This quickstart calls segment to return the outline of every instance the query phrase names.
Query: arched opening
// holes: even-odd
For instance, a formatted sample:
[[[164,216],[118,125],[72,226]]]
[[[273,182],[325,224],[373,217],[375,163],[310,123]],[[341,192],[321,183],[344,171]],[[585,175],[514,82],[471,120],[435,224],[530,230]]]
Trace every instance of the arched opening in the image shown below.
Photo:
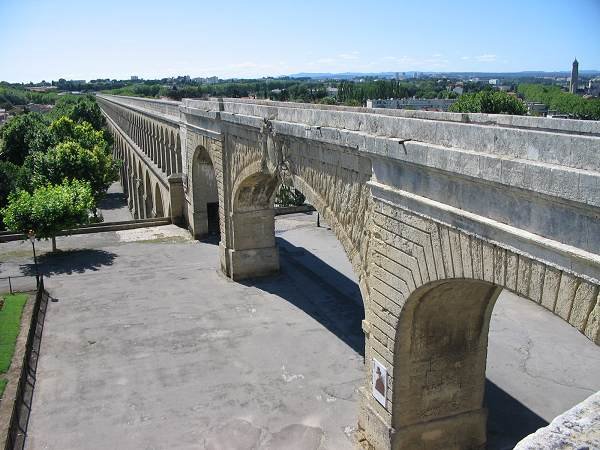
[[[157,154],[158,167],[164,170],[164,135],[163,128],[159,126],[158,139],[158,145],[157,143],[158,150],[158,156]]]
[[[182,170],[182,165],[181,144],[181,140],[179,132],[177,133],[176,150],[176,172],[181,174]]]
[[[280,182],[277,177],[262,171],[258,163],[241,172],[234,183],[231,219],[228,241],[227,267],[228,275],[235,279],[252,278],[246,283],[275,295],[274,309],[291,306],[292,315],[298,314],[300,322],[290,319],[289,333],[293,337],[281,338],[300,341],[311,340],[306,334],[299,334],[298,323],[306,323],[312,336],[319,336],[314,352],[299,353],[304,343],[298,342],[297,349],[290,350],[287,356],[288,361],[293,360],[295,373],[310,373],[311,383],[317,385],[323,383],[336,388],[324,388],[323,401],[333,403],[343,398],[344,404],[349,406],[335,412],[337,426],[328,429],[328,444],[333,448],[348,448],[352,446],[341,430],[355,426],[357,418],[358,392],[363,380],[364,336],[361,325],[364,318],[364,307],[358,276],[339,236],[340,225],[328,227],[336,222],[330,211],[326,212],[325,203],[306,182],[299,178],[294,179],[294,185],[306,198],[307,202],[319,209],[322,223],[317,227],[317,214],[309,205],[280,215],[283,211],[274,207]],[[301,406],[296,414],[326,415],[328,407],[321,403],[305,411]],[[278,276],[262,278],[253,278],[271,273],[280,268]]]
[[[486,411],[483,407],[488,333],[492,308],[502,289],[486,282],[464,279],[458,279],[431,283],[416,290],[408,299],[402,309],[395,337],[393,398],[388,399],[392,404],[393,426],[396,430],[393,448],[411,449],[420,447],[425,440],[431,448],[478,448],[486,443]]]
[[[154,197],[155,203],[155,207],[156,217],[164,217],[164,209],[163,205],[162,196],[158,183],[155,186],[155,193]]]
[[[199,238],[207,236],[217,236],[220,232],[219,209],[217,183],[215,172],[211,159],[207,150],[203,147],[198,147],[195,152],[192,162],[192,204],[193,208],[192,219],[192,230],[195,238]]]
[[[152,196],[153,190],[151,185],[150,178],[148,172],[146,172],[145,183],[145,216],[148,218],[154,217],[153,204],[153,194]]]
[[[393,354],[378,353],[378,347],[374,344],[372,357],[392,368],[393,384],[386,400],[392,411],[392,448],[396,449],[509,448],[597,390],[600,385],[595,375],[600,367],[597,348],[562,318],[527,298],[526,289],[518,294],[510,289],[483,280],[456,278],[430,282],[413,291],[402,305],[397,322]],[[549,289],[548,296],[555,299],[555,293]],[[380,301],[376,292],[371,301]],[[582,296],[586,288],[582,282]]]
[[[139,217],[138,218],[142,219],[148,217],[145,215],[144,194],[144,184],[143,173],[142,169],[141,162],[138,161],[138,165],[137,174],[135,181],[137,188],[137,201],[136,208],[139,213]]]
[[[177,166],[177,158],[176,151],[177,145],[175,137],[175,133],[171,130],[170,137],[171,135],[169,150],[170,165],[169,168],[169,174],[174,173],[178,173]]]
[[[168,177],[172,173],[171,166],[171,162],[172,148],[174,147],[173,142],[173,134],[168,132],[170,131],[166,128],[165,135],[165,170]]]

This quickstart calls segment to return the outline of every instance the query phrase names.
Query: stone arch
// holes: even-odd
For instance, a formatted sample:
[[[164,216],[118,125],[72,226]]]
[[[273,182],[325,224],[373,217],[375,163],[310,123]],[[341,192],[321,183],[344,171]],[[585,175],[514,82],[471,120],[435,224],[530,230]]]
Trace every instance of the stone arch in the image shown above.
[[[263,161],[255,161],[240,171],[233,182],[232,193],[232,209],[233,215],[232,232],[235,234],[236,222],[240,224],[239,228],[258,236],[262,236],[260,240],[264,246],[274,241],[274,202],[277,191],[282,182],[276,176],[265,171]],[[354,244],[341,220],[335,212],[330,200],[321,195],[318,189],[300,173],[290,173],[293,186],[305,196],[308,203],[312,205],[321,216],[330,226],[344,250],[354,269],[365,306],[368,298],[367,278],[364,276],[362,256],[360,250]],[[255,215],[262,217],[261,221],[256,222],[256,229],[251,232],[249,227],[243,225],[246,218],[238,217],[236,221],[236,208],[238,212],[255,210]],[[240,194],[244,197],[240,204]],[[235,237],[231,240],[235,244]],[[247,193],[242,193],[243,188]]]
[[[155,192],[154,196],[155,206],[155,216],[158,217],[165,217],[164,209],[161,191],[158,183],[156,183],[155,186]]]
[[[157,157],[158,163],[158,167],[162,169],[164,173],[164,133],[163,128],[159,126],[158,135],[158,153]]]
[[[148,217],[145,215],[144,194],[144,183],[142,166],[140,161],[137,161],[138,165],[136,166],[138,167],[136,179],[135,181],[137,186],[137,202],[136,207],[137,205],[138,214],[140,219]]]
[[[170,135],[170,146],[169,150],[170,162],[170,173],[176,173],[178,172],[177,167],[177,161],[176,146],[177,146],[175,137],[175,133],[172,129]]]
[[[382,202],[376,202],[372,218],[372,239],[369,257],[369,306],[366,319],[368,325],[367,366],[369,385],[372,378],[372,358],[376,359],[388,369],[388,396],[384,407],[369,397],[367,415],[375,411],[379,417],[387,417],[389,427],[393,430],[392,449],[428,448],[443,449],[452,441],[455,448],[476,448],[485,444],[487,415],[483,404],[489,323],[495,301],[502,290],[507,289],[547,308],[598,343],[592,312],[598,298],[598,288],[595,284],[445,225]],[[370,420],[362,418],[364,424]]]
[[[217,181],[214,166],[209,153],[206,148],[200,145],[195,150],[191,161],[192,165],[191,169],[192,199],[193,215],[191,223],[194,237],[199,238],[211,234],[218,234],[220,229],[219,210],[219,195]]]
[[[132,214],[135,219],[139,218],[139,213],[137,209],[137,199],[138,191],[136,186],[137,172],[137,167],[133,158],[131,154],[131,149],[129,149],[130,161],[130,169],[128,181],[129,181],[129,190],[130,192],[128,200],[129,208]]]
[[[180,134],[181,133],[177,132],[176,139],[176,173],[182,173],[182,162],[181,145],[181,141]]]
[[[152,150],[152,154],[151,158],[153,162],[157,165],[158,165],[158,157],[157,159],[158,151],[158,134],[157,125],[153,122],[151,126],[151,132],[152,138],[151,142]]]
[[[421,447],[426,435],[428,448],[443,448],[451,442],[454,448],[479,448],[485,444],[487,433],[487,413],[484,407],[484,399],[488,333],[492,310],[502,288],[483,281],[464,279],[454,279],[432,282],[418,289],[411,294],[404,305],[398,322],[395,340],[392,395],[392,425],[395,430],[393,448],[411,449]]]
[[[154,212],[153,191],[152,186],[150,180],[149,172],[150,171],[146,170],[145,179],[145,217],[149,218],[154,216]]]
[[[165,170],[168,177],[172,173],[171,166],[171,159],[173,143],[172,140],[173,136],[170,132],[168,128],[165,129]]]

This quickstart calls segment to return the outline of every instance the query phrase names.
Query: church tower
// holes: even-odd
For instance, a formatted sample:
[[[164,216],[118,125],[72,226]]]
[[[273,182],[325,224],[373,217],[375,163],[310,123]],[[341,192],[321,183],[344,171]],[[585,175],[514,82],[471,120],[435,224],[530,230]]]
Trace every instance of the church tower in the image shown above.
[[[572,67],[571,80],[569,92],[572,93],[576,94],[577,92],[578,80],[578,62],[576,58],[573,62]]]

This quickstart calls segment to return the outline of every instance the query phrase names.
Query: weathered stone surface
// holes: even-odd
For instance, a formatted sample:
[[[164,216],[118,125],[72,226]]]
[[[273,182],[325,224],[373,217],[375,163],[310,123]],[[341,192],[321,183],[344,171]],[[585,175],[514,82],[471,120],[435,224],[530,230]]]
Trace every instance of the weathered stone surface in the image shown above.
[[[547,426],[522,440],[515,446],[515,450],[536,450],[540,449],[555,450],[590,450],[600,448],[600,392],[597,392],[581,403],[557,417]]]
[[[97,96],[115,137],[115,155],[125,161],[121,175],[135,217],[148,217],[160,211],[187,225],[197,238],[206,234],[218,216],[220,240],[221,270],[234,280],[270,274],[279,270],[278,250],[275,243],[273,201],[281,183],[299,189],[333,230],[349,258],[358,279],[365,306],[365,386],[359,421],[364,446],[378,448],[445,448],[483,445],[485,415],[482,411],[489,320],[497,294],[504,287],[543,306],[600,344],[600,309],[597,292],[600,278],[599,164],[600,129],[588,122],[462,114],[387,111],[233,99],[165,101],[101,95]],[[388,371],[388,389],[384,407],[370,396],[372,357],[384,364]]]

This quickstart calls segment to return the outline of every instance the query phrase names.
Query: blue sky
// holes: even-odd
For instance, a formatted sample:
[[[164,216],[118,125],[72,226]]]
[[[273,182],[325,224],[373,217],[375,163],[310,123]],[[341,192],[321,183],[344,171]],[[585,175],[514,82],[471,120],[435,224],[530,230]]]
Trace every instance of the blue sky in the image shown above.
[[[34,81],[57,79],[125,78],[131,75],[152,78],[177,75],[235,77],[282,75],[299,72],[466,71],[569,70],[574,56],[580,61],[580,69],[600,69],[600,0],[560,0],[444,1],[438,0],[304,1],[180,0],[164,1],[102,0],[97,2],[64,0],[0,0],[3,42],[0,46],[0,81]]]

